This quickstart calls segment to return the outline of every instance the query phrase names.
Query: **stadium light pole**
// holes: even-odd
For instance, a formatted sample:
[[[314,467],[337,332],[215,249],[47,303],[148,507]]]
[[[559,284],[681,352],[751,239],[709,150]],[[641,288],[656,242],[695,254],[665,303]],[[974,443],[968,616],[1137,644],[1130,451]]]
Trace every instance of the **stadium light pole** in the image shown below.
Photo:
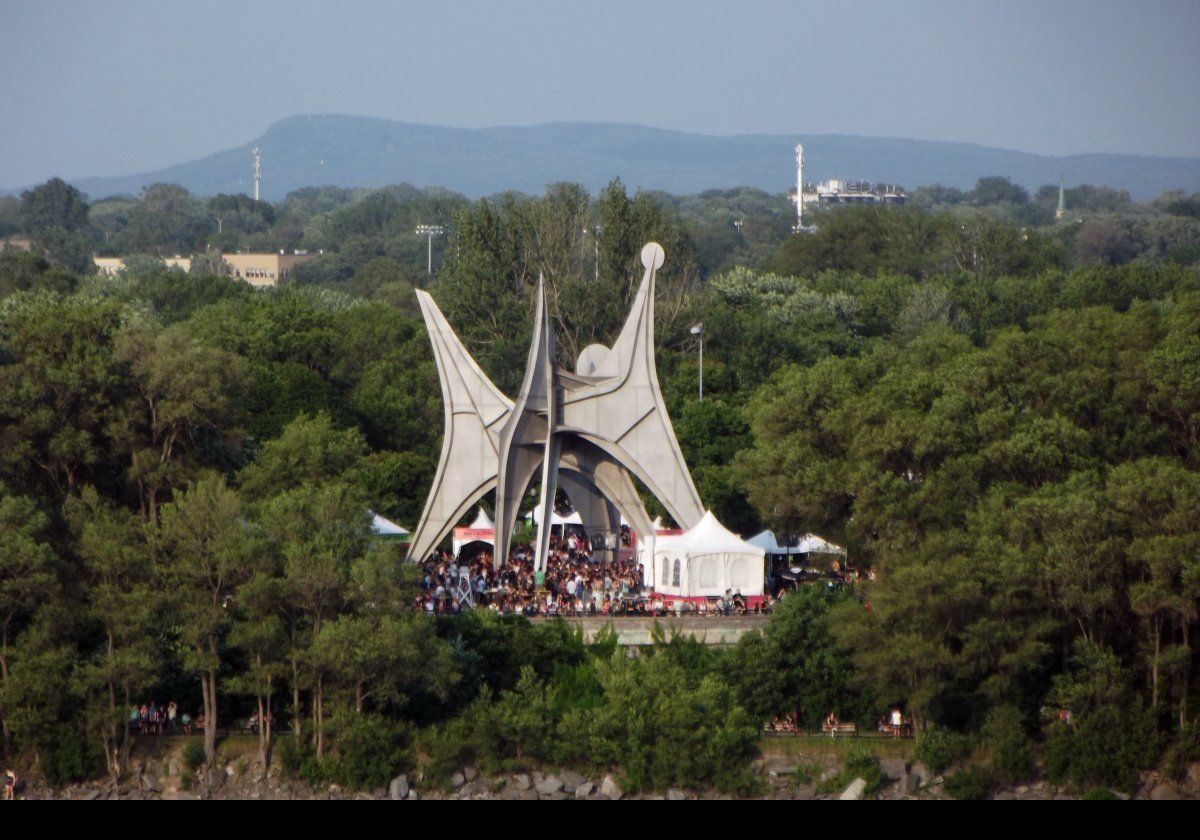
[[[442,235],[444,231],[443,227],[439,225],[429,225],[419,224],[416,228],[416,234],[427,236],[427,273],[432,276],[432,239],[436,236]]]
[[[690,333],[697,337],[699,349],[698,362],[698,382],[699,400],[703,401],[703,351],[704,341],[703,336],[704,332],[702,323],[698,323],[690,328]]]

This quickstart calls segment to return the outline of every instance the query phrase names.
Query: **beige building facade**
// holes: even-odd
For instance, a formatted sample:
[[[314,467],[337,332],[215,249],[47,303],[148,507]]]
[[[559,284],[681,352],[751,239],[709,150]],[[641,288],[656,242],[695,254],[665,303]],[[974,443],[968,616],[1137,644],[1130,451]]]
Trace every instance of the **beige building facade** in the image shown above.
[[[315,257],[315,255],[301,252],[291,253],[247,253],[223,254],[222,258],[227,267],[229,275],[235,279],[241,279],[256,287],[275,286],[290,280],[296,266]]]
[[[115,276],[126,269],[126,264],[123,258],[94,256],[93,261],[96,265],[99,273],[109,276]],[[177,256],[169,258],[164,258],[162,261],[167,268],[177,268],[185,272],[190,272],[191,264],[191,258]]]
[[[306,252],[286,253],[244,253],[224,254],[220,257],[225,265],[227,275],[234,279],[242,280],[257,288],[273,287],[290,280],[296,266],[317,256]],[[94,256],[93,260],[101,274],[114,277],[126,269],[126,261],[119,257],[106,257]],[[190,258],[176,256],[162,260],[168,268],[174,267],[189,273],[192,262]]]

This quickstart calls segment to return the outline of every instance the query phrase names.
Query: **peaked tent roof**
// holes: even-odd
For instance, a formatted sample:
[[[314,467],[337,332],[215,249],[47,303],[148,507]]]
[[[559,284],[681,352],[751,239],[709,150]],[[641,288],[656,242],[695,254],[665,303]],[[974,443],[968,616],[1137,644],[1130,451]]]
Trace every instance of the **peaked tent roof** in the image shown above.
[[[681,551],[693,556],[735,553],[764,555],[764,549],[741,539],[723,526],[710,511],[706,511],[700,521],[693,528],[678,536],[656,538],[656,547],[668,547],[673,551]]]
[[[377,514],[373,511],[368,511],[372,516],[372,530],[377,534],[383,536],[404,536],[410,533],[408,530],[385,518]]]
[[[467,527],[474,530],[494,530],[494,524],[482,507],[480,507],[476,517],[472,523]]]
[[[796,553],[822,553],[845,554],[845,549],[829,542],[814,534],[808,532],[799,542],[796,548]]]
[[[746,541],[750,544],[763,548],[766,553],[771,554],[785,554],[789,553],[789,549],[779,544],[773,532],[769,530],[765,530]]]

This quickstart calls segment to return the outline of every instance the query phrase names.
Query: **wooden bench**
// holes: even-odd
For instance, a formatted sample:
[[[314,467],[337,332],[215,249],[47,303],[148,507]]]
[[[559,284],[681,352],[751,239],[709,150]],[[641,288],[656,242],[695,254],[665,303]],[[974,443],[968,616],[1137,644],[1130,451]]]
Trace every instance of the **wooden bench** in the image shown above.
[[[836,737],[839,734],[857,735],[857,727],[855,723],[849,723],[838,723],[833,725],[825,724],[822,725],[822,731],[828,734],[832,737]]]
[[[803,729],[797,729],[794,725],[788,724],[783,724],[778,727],[771,722],[766,722],[763,726],[763,734],[769,736],[796,736],[804,734]]]

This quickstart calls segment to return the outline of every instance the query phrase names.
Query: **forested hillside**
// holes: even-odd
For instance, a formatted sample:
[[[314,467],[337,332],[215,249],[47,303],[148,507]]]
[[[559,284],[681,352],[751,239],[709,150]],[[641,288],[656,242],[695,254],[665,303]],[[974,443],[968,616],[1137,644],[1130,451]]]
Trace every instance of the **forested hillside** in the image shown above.
[[[711,781],[732,792],[755,789],[746,771],[762,721],[797,709],[813,725],[832,709],[867,726],[896,704],[914,716],[920,748],[948,763],[970,753],[998,781],[1027,778],[1037,757],[1054,780],[1129,789],[1139,768],[1199,759],[1196,639],[1200,614],[1200,224],[1196,197],[1170,193],[1147,205],[1096,187],[1068,196],[1068,217],[1054,220],[1055,191],[1029,194],[1003,179],[983,179],[969,192],[924,187],[908,208],[852,208],[816,216],[816,232],[792,235],[787,201],[749,189],[676,197],[611,185],[594,195],[574,184],[480,200],[404,186],[369,192],[304,189],[271,206],[228,195],[203,201],[172,185],[150,186],[140,198],[92,203],[60,181],[0,204],[0,233],[30,236],[35,252],[0,252],[0,717],[5,751],[58,780],[111,772],[125,749],[129,706],[169,695],[206,718],[210,756],[217,725],[270,707],[280,723],[259,738],[294,773],[368,787],[425,755],[434,776],[470,760],[502,767],[535,760],[620,768],[633,789]],[[392,546],[371,539],[369,509],[411,526],[420,512],[440,449],[441,393],[412,288],[427,287],[490,377],[511,393],[523,370],[537,277],[544,274],[565,366],[590,342],[611,342],[639,280],[638,248],[652,238],[667,250],[656,305],[659,374],[677,434],[703,500],[735,531],[818,532],[842,542],[865,579],[850,591],[800,590],[779,603],[766,631],[723,653],[675,639],[632,661],[605,644],[588,649],[562,626],[476,614],[431,618],[413,609],[417,580]],[[258,292],[220,275],[220,253],[240,248],[324,250],[285,287]],[[90,274],[92,251],[125,255],[128,269],[116,278]],[[429,277],[417,222],[444,224]],[[705,324],[704,400],[697,397],[697,354],[689,326]],[[164,268],[157,256],[194,254],[192,274]]]

